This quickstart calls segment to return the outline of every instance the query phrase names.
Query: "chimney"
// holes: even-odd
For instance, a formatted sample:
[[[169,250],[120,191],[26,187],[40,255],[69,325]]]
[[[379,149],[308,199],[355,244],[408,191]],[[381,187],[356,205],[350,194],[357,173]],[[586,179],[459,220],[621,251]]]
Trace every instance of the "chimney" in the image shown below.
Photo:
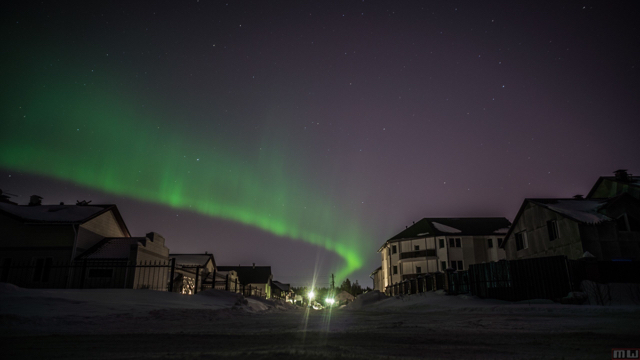
[[[29,204],[27,205],[32,206],[38,206],[42,204],[42,197],[37,195],[31,195]]]
[[[626,169],[618,169],[620,170],[616,170],[614,173],[616,180],[624,182],[629,182],[630,180],[630,175],[628,174]]]

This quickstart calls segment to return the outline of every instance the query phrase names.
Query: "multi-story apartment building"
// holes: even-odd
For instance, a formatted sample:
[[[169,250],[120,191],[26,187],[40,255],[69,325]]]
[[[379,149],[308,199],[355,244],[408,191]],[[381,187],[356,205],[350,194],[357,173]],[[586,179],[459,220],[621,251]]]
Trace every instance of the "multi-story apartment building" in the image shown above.
[[[382,265],[377,274],[382,292],[388,286],[408,279],[429,273],[441,272],[448,268],[456,270],[466,270],[471,264],[501,260],[505,258],[505,252],[500,246],[511,224],[506,218],[424,218],[388,240],[379,249]]]

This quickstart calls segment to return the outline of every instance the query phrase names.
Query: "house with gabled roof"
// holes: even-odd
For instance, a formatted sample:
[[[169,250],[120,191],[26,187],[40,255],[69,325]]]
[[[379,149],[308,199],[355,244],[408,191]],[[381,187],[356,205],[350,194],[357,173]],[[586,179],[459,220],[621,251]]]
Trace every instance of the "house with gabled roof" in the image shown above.
[[[294,297],[294,293],[290,284],[284,283],[274,280],[271,283],[271,294],[273,298],[281,299],[292,302]]]
[[[240,291],[237,285],[242,285],[243,288],[251,287],[252,291],[252,295],[254,293],[253,289],[257,290],[255,293],[267,298],[271,297],[271,285],[273,277],[271,270],[271,266],[256,266],[255,263],[251,266],[218,266],[218,269],[223,272],[234,271],[237,275],[237,284],[229,291]]]
[[[523,259],[547,256],[564,255],[571,259],[581,259],[587,252],[599,260],[625,260],[640,259],[640,201],[627,192],[622,192],[618,196],[607,198],[591,198],[585,199],[579,196],[573,198],[525,199],[516,216],[502,246],[505,250],[508,260]]]
[[[84,287],[124,287],[135,288],[141,286],[147,286],[136,280],[141,274],[127,270],[127,266],[145,261],[168,261],[168,250],[164,244],[164,239],[158,233],[150,233],[145,237],[132,237],[116,205],[111,204],[95,205],[85,201],[79,202],[75,205],[42,205],[42,198],[33,194],[28,205],[19,205],[10,202],[0,201],[0,282],[20,282],[19,286],[30,287],[77,287],[79,283]],[[97,269],[93,265],[99,263],[104,265],[107,261],[114,266]],[[17,266],[22,266],[21,271],[11,271]],[[120,276],[120,272],[128,274]]]
[[[391,285],[426,274],[441,272],[448,268],[455,270],[467,270],[469,265],[482,262],[497,261],[505,257],[504,251],[499,247],[511,224],[505,217],[487,217],[485,218],[424,218],[387,240],[379,249],[382,263],[380,273],[382,290]]]
[[[185,294],[195,294],[199,289],[203,289],[205,284],[208,289],[215,287],[214,280],[217,268],[213,254],[205,253],[203,254],[170,254],[169,257],[175,260],[174,283],[173,288],[175,292],[179,292]]]

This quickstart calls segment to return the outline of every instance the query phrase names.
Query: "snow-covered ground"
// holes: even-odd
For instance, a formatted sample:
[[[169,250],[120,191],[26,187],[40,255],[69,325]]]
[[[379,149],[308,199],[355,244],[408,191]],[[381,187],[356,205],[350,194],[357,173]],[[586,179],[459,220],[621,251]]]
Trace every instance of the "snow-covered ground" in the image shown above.
[[[391,298],[375,292],[358,297],[355,302],[344,308],[315,311],[268,300],[248,298],[220,291],[208,291],[192,296],[143,290],[30,290],[0,283],[0,338],[3,343],[3,358],[78,359],[262,359],[280,358],[303,359],[357,359],[420,358],[443,359],[600,359],[609,357],[612,347],[638,347],[640,343],[640,308],[636,306],[561,305],[543,301],[515,303],[433,293]]]

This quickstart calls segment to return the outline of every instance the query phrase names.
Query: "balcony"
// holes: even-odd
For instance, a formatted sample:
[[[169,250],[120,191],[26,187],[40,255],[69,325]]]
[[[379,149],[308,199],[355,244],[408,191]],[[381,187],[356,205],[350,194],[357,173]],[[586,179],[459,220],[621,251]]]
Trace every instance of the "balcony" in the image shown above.
[[[430,249],[426,250],[422,250],[407,252],[400,253],[400,260],[413,258],[430,257],[436,257],[436,250],[434,249]]]

